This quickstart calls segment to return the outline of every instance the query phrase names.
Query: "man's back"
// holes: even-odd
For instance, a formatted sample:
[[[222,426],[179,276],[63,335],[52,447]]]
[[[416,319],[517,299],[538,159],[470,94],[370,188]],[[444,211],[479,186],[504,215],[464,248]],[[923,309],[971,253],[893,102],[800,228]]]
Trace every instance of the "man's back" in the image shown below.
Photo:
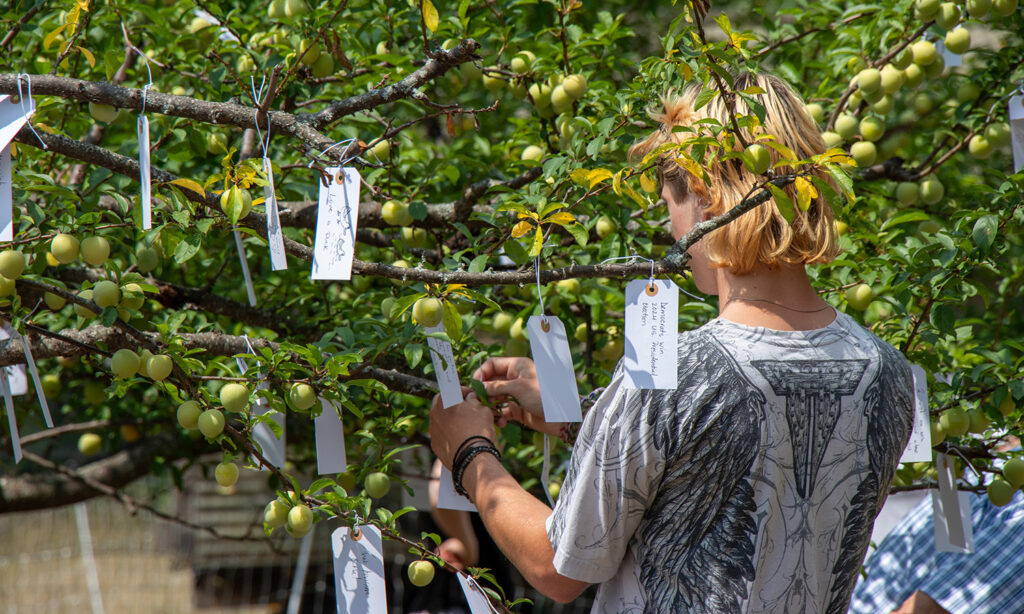
[[[901,355],[841,313],[829,327],[812,331],[785,332],[745,326],[721,320],[680,336],[679,386],[672,391],[626,391],[618,375],[584,423],[558,505],[548,524],[557,570],[571,577],[603,583],[594,610],[604,612],[845,612],[875,517],[909,434],[912,415],[912,386],[909,367]]]

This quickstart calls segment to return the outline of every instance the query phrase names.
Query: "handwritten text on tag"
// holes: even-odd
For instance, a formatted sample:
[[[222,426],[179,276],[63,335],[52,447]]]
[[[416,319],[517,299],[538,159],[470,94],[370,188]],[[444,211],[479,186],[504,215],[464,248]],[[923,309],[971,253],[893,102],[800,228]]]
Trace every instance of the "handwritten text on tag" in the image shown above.
[[[531,350],[537,374],[545,420],[549,422],[581,422],[582,414],[577,383],[564,325],[559,318],[552,316],[530,316],[527,325]]]
[[[331,167],[326,169],[330,178],[329,185],[320,184],[316,231],[311,279],[316,280],[351,280],[351,269],[354,256],[359,204],[360,176],[355,168],[345,168]]]
[[[338,614],[387,614],[386,590],[381,533],[374,525],[358,525],[353,532],[347,527],[337,528],[331,535]]]
[[[463,398],[457,370],[454,364],[453,349],[450,342],[428,336],[427,341],[435,374],[443,404],[446,408],[462,402]],[[435,326],[424,329],[427,334],[444,332],[444,326],[440,324]]]
[[[634,280],[627,285],[625,293],[625,335],[623,364],[625,372],[624,382],[627,388],[640,389],[673,389],[677,387],[678,373],[678,288],[669,280]]]
[[[911,368],[913,376],[915,399],[915,411],[912,432],[908,443],[900,460],[901,463],[920,462],[927,462],[932,460],[932,452],[929,411],[928,406],[926,374],[921,366],[912,364]]]

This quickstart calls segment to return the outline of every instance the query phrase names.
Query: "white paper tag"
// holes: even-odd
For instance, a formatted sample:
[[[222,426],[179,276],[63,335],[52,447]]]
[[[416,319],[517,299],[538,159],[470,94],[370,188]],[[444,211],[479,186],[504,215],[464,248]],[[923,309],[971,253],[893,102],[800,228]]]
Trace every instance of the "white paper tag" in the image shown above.
[[[901,463],[920,462],[928,462],[932,460],[932,451],[930,421],[927,392],[926,374],[923,368],[918,365],[911,365],[914,385],[915,403],[914,421],[911,436],[900,460]]]
[[[279,218],[278,204],[276,200],[276,194],[272,164],[269,158],[263,157],[263,166],[267,182],[263,189],[264,193],[267,224],[267,235],[270,254],[271,267],[274,271],[287,269],[287,262],[282,231]]]
[[[934,42],[936,50],[942,57],[946,68],[951,68],[960,67],[962,64],[962,55],[951,52],[947,49],[942,39],[939,39]]]
[[[966,518],[962,512],[953,469],[953,460],[945,454],[936,453],[935,461],[939,487],[938,494],[939,512],[934,514],[934,522],[937,536],[941,524],[949,547],[959,549],[956,551],[965,551],[967,547],[965,526],[970,524],[971,519],[969,504]]]
[[[1024,95],[1017,95],[1010,98],[1008,113],[1011,135],[1011,143],[1014,165],[1014,173],[1019,172],[1024,166]]]
[[[347,457],[344,438],[343,422],[340,416],[340,408],[331,401],[320,397],[321,414],[314,419],[315,439],[318,473],[322,475],[329,474],[344,473],[347,469]]]
[[[347,168],[341,169],[342,184],[338,182],[339,167],[330,167],[325,170],[330,177],[330,186],[325,186],[320,183],[315,241],[311,279],[316,280],[351,280],[351,269],[354,256],[359,204],[360,176],[356,168]]]
[[[45,422],[48,428],[53,428],[54,425],[35,362],[30,349],[29,341],[23,336],[19,334],[18,335],[24,349],[24,352],[29,371],[31,374],[34,385],[43,414]]]
[[[20,441],[20,437],[16,420],[15,411],[10,389],[6,375],[6,371],[0,373],[0,392],[3,396],[4,404],[8,419],[9,430],[10,432],[15,463],[19,463],[23,456]]]
[[[257,303],[250,272],[245,255],[244,247],[241,235],[238,231],[233,231],[236,247],[239,257],[249,302],[250,306],[255,307]]]
[[[0,242],[8,242],[13,241],[13,199],[12,166],[10,148],[8,144],[0,150]]]
[[[17,364],[3,367],[7,374],[7,381],[12,395],[17,396],[27,394],[28,390],[28,378],[25,365]],[[0,328],[0,342],[11,338],[12,329],[7,324],[3,324]],[[0,344],[2,346],[7,344]]]
[[[147,116],[141,115],[138,120],[137,126],[138,130],[139,163],[140,173],[140,185],[141,189],[140,198],[142,225],[143,230],[150,230],[152,226],[151,215],[151,180],[149,123]]]
[[[674,389],[678,384],[678,288],[669,280],[634,280],[627,285],[625,292],[625,331],[623,364],[625,371],[624,384],[628,389]]]
[[[335,530],[331,535],[338,614],[387,614],[386,589],[381,534],[378,528],[372,525],[358,525],[356,529],[358,537],[351,535],[349,527],[342,527]]]
[[[537,374],[545,420],[549,422],[582,422],[582,413],[577,383],[564,325],[557,316],[531,316],[527,324],[531,351]]]
[[[936,550],[940,552],[953,552],[967,554],[972,554],[974,550],[973,532],[971,511],[970,494],[966,492],[959,492],[959,515],[964,531],[964,548],[953,545],[948,535],[946,523],[941,521],[934,521],[934,533]],[[944,516],[940,495],[937,490],[931,489],[933,508],[933,518],[939,519]]]
[[[28,117],[24,112],[21,104],[12,102],[9,95],[0,95],[0,148],[6,148],[15,136],[28,121]],[[29,110],[29,116],[34,109],[34,103],[30,100],[26,100],[26,106]]]
[[[27,98],[24,102],[29,111],[28,115],[25,114],[21,103],[12,103],[9,95],[0,95],[0,242],[8,242],[13,240],[13,212],[12,167],[9,145],[19,130],[23,127],[34,110],[34,103],[31,98]]]
[[[427,342],[438,386],[444,407],[446,408],[460,403],[464,400],[457,370],[454,364],[453,348],[449,342],[428,336]],[[445,330],[442,324],[423,328],[427,334],[441,332]]]
[[[446,468],[442,468],[439,484],[437,507],[441,509],[459,510],[473,512],[478,511],[474,504],[454,490],[451,472]]]
[[[486,595],[474,579],[461,574],[457,574],[458,579],[463,591],[469,610],[470,614],[491,614],[495,612],[491,605],[489,600]]]
[[[275,435],[273,429],[268,425],[258,421],[252,431],[253,440],[259,445],[263,456],[270,464],[277,468],[283,468],[286,461],[286,446],[285,415],[278,411],[273,410],[265,399],[257,395],[257,401],[252,413],[256,416],[260,416],[270,413],[270,418],[281,427],[281,437],[279,438]],[[257,386],[258,390],[268,388],[267,384],[261,383]]]

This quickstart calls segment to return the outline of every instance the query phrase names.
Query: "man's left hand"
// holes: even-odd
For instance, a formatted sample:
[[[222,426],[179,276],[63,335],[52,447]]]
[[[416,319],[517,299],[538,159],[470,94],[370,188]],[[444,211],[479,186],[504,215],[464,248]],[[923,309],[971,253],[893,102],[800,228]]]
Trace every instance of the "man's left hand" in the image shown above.
[[[446,468],[451,469],[457,447],[469,437],[479,435],[495,441],[494,412],[482,403],[471,391],[464,402],[444,409],[439,395],[434,398],[430,414],[429,434],[431,439],[431,448]]]

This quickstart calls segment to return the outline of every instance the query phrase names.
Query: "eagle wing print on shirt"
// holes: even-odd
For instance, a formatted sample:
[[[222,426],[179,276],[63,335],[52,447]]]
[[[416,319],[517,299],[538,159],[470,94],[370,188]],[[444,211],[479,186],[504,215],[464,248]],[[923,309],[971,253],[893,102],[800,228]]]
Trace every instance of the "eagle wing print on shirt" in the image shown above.
[[[680,348],[679,387],[662,403],[649,403],[646,420],[654,435],[653,443],[669,460],[656,500],[647,512],[643,540],[651,546],[636,552],[647,612],[719,613],[736,611],[747,595],[746,583],[753,579],[756,525],[754,491],[749,479],[752,465],[758,453],[765,397],[710,333],[693,336],[689,347]]]
[[[847,610],[857,574],[864,559],[874,521],[885,500],[900,457],[910,435],[913,407],[913,390],[912,375],[904,357],[893,347],[874,338],[879,356],[879,367],[875,377],[864,394],[864,409],[867,420],[866,428],[869,472],[854,496],[845,523],[846,530],[841,543],[840,555],[833,569],[832,598],[825,614],[844,614]]]

